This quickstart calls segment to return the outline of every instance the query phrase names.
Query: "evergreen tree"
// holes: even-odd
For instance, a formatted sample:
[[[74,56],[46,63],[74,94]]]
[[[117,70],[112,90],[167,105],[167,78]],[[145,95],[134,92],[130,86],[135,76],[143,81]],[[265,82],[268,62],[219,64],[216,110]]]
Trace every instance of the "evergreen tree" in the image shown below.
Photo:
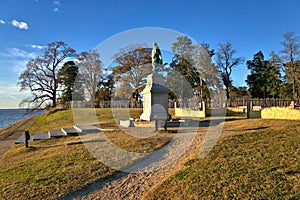
[[[58,78],[59,82],[62,86],[63,87],[62,96],[61,96],[64,101],[72,101],[72,95],[75,95],[76,95],[76,99],[78,100],[80,96],[84,95],[82,94],[80,94],[80,86],[78,85],[74,88],[75,81],[78,73],[78,65],[77,67],[74,61],[68,61],[64,63],[62,67],[59,71],[58,74]],[[77,81],[76,84],[78,84],[81,82]],[[74,90],[74,94],[73,93],[73,88]]]
[[[267,73],[268,71],[267,80],[267,87],[266,91],[269,97],[276,98],[280,97],[280,90],[282,85],[281,68],[281,62],[279,56],[274,53],[274,51],[271,52],[271,57],[267,64]]]
[[[255,54],[253,60],[249,60],[246,62],[248,70],[250,70],[250,74],[247,77],[246,81],[249,87],[249,92],[252,98],[256,98],[279,97],[280,95],[281,79],[279,59],[277,55],[273,52],[271,53],[271,57],[270,61],[264,59],[264,54],[260,51]]]
[[[96,102],[105,101],[110,101],[112,97],[113,91],[115,87],[114,85],[115,83],[114,79],[112,75],[113,74],[109,74],[100,81],[99,82],[99,88],[96,92]]]

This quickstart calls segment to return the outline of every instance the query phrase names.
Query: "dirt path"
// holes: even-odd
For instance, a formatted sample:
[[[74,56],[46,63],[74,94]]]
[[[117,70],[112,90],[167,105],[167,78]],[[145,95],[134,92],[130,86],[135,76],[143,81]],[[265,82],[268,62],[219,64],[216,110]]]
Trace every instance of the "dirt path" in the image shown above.
[[[154,186],[160,183],[165,180],[170,176],[185,167],[184,164],[190,159],[195,158],[195,155],[200,152],[203,141],[207,132],[208,127],[199,127],[198,132],[194,132],[184,131],[177,134],[181,136],[175,142],[176,144],[167,149],[165,154],[166,158],[179,151],[183,151],[181,147],[184,147],[186,142],[183,138],[187,136],[187,134],[194,134],[195,137],[186,152],[174,162],[159,170],[155,171],[149,170],[151,172],[133,173],[118,172],[104,180],[100,180],[81,191],[77,192],[66,197],[63,199],[142,199],[145,194]],[[156,166],[151,166],[153,170]]]
[[[11,147],[15,142],[24,132],[34,121],[35,117],[30,117],[32,118],[28,118],[16,123],[8,128],[4,130],[0,131],[2,132],[0,136],[0,158],[1,158],[3,154],[11,148]]]

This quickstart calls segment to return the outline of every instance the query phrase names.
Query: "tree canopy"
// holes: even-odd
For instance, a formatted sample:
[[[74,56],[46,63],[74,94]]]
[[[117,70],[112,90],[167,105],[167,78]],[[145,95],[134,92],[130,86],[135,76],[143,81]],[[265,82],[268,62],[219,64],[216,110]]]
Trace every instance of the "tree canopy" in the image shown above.
[[[171,47],[173,55],[171,63],[166,63],[156,72],[167,77],[168,85],[171,90],[169,98],[173,99],[188,98],[206,99],[213,98],[212,94],[218,93],[225,88],[227,99],[240,97],[263,98],[298,98],[300,89],[300,44],[299,39],[294,32],[287,32],[283,35],[282,48],[278,56],[273,50],[270,54],[269,59],[266,59],[262,51],[255,53],[252,60],[246,61],[246,66],[249,71],[246,81],[248,88],[234,86],[231,75],[234,68],[242,64],[244,59],[236,55],[237,52],[230,41],[218,44],[217,52],[207,43],[195,44],[188,36],[180,36],[173,42]],[[142,91],[146,84],[146,78],[152,71],[151,49],[142,44],[136,44],[122,48],[113,55],[113,69],[104,69],[98,50],[85,51],[77,55],[75,50],[62,41],[56,41],[48,44],[43,54],[29,60],[24,71],[20,74],[18,83],[21,87],[20,91],[29,91],[32,95],[22,101],[20,105],[28,104],[28,107],[56,106],[58,97],[61,97],[64,101],[85,100],[95,105],[102,101],[108,101],[113,98],[131,100],[140,100]]]
[[[118,94],[118,97],[121,98],[133,99],[138,100],[140,96],[140,93],[146,84],[146,77],[152,72],[152,68],[151,63],[152,63],[151,54],[151,49],[145,47],[145,45],[138,44],[122,48],[113,57],[114,61],[116,65],[112,70],[112,74],[115,79],[115,82],[118,83],[116,90],[116,94]]]
[[[93,104],[95,101],[96,92],[99,86],[99,83],[102,81],[103,77],[102,61],[100,59],[100,55],[97,50],[92,50],[88,52],[81,52],[78,58],[79,62],[78,67],[79,67],[80,79],[82,82],[84,89],[85,99]]]
[[[220,88],[220,78],[219,73],[216,67],[212,61],[212,56],[214,56],[214,50],[209,50],[209,44],[204,43],[200,44],[194,44],[190,38],[186,36],[180,36],[172,45],[172,49],[174,56],[170,65],[171,69],[179,72],[188,83],[193,90],[193,94],[189,95],[196,95],[201,99],[205,99],[209,98],[214,89]],[[173,80],[174,84],[170,79],[169,84],[177,85],[176,79],[178,82],[177,74]],[[181,88],[181,90],[186,90],[186,88]],[[178,91],[176,93],[180,94],[182,92]],[[180,88],[177,87],[179,91]]]
[[[81,85],[81,83],[78,79],[76,82],[76,78],[79,72],[79,68],[78,67],[75,63],[74,61],[68,61],[64,63],[62,67],[59,71],[58,74],[58,81],[62,88],[62,93],[61,98],[65,101],[71,101],[73,100],[73,96],[75,97],[74,99],[83,99],[83,91]]]
[[[286,81],[290,83],[292,83],[293,91],[293,98],[294,98],[298,97],[298,93],[297,88],[299,87],[300,73],[300,65],[299,61],[300,55],[300,44],[299,39],[295,34],[294,32],[288,32],[283,35],[284,39],[281,44],[282,44],[283,48],[280,52],[282,56],[283,65],[285,70],[286,77]]]
[[[219,48],[217,54],[217,66],[220,72],[221,72],[223,83],[225,87],[226,91],[226,96],[228,100],[230,97],[229,89],[232,85],[232,81],[231,76],[233,68],[243,63],[243,58],[241,57],[235,57],[236,51],[233,47],[232,43],[229,41],[224,42],[226,43],[219,43]]]
[[[38,56],[35,58],[31,59],[27,62],[26,69],[20,74],[19,79],[19,83],[21,87],[21,91],[31,91],[31,96],[25,99],[21,103],[22,105],[27,103],[29,107],[40,107],[46,104],[50,104],[52,106],[56,106],[57,98],[57,91],[59,83],[58,78],[58,72],[62,63],[63,63],[66,58],[72,58],[76,56],[75,50],[70,47],[65,43],[61,41],[54,41],[56,42],[49,43],[42,56]]]
[[[260,51],[254,55],[253,60],[246,61],[247,67],[250,71],[250,73],[247,77],[246,81],[249,87],[249,92],[252,98],[267,98],[271,97],[276,98],[280,97],[281,78],[279,60],[278,56],[273,52],[271,54],[271,60],[264,60],[264,54]]]

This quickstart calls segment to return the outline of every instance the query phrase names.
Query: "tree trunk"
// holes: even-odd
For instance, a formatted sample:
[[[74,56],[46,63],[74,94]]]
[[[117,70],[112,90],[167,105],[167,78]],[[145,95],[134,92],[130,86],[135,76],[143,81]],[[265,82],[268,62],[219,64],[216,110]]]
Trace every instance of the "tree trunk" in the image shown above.
[[[203,86],[202,77],[202,73],[200,76],[200,99],[202,103],[203,95]]]
[[[226,90],[226,98],[229,99],[230,98],[229,91],[229,87],[227,85]]]
[[[296,97],[295,86],[295,77],[293,80],[293,101]]]
[[[53,93],[52,102],[52,107],[56,107],[56,89]]]

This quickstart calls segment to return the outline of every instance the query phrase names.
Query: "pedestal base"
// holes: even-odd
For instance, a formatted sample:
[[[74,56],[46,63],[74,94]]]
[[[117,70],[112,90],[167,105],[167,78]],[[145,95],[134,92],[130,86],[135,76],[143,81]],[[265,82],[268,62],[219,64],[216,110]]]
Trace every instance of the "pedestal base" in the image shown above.
[[[161,120],[165,121],[170,119],[171,116],[168,112],[168,96],[169,90],[164,84],[164,82],[163,77],[157,74],[152,74],[147,77],[147,85],[143,91],[142,93],[143,95],[143,112],[139,119],[148,121],[157,120]]]

